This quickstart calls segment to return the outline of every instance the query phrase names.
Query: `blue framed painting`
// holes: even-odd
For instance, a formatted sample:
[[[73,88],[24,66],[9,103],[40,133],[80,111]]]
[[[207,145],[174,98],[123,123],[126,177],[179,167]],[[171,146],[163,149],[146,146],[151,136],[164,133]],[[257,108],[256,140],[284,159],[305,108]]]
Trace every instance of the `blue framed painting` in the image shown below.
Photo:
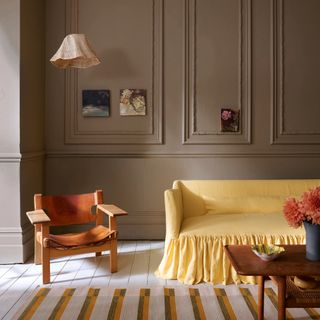
[[[85,117],[109,117],[110,115],[110,90],[82,90],[82,115]]]

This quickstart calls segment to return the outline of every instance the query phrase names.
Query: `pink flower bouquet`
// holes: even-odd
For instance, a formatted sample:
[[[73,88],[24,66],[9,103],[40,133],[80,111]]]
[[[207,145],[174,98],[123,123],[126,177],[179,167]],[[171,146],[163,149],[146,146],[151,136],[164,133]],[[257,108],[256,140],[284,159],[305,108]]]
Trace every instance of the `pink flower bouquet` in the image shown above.
[[[285,203],[283,209],[284,215],[289,225],[295,228],[302,226],[303,221],[307,221],[313,224],[320,224],[320,186],[319,186],[304,193],[300,199],[288,198]]]

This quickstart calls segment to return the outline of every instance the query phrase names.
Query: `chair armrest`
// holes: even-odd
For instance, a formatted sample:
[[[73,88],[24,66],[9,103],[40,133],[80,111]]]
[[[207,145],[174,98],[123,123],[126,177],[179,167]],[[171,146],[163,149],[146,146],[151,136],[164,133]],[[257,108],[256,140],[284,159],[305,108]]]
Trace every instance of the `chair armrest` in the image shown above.
[[[175,239],[179,237],[180,230],[183,218],[183,211],[182,198],[180,189],[170,189],[165,191],[164,195],[165,201],[166,226],[166,240]]]
[[[40,209],[32,211],[30,211],[26,213],[29,219],[32,224],[39,224],[46,223],[51,221],[47,214],[46,214],[44,210]]]
[[[119,216],[128,215],[128,213],[120,208],[114,205],[98,204],[97,206],[97,210],[99,210],[108,215],[111,217],[115,217]]]

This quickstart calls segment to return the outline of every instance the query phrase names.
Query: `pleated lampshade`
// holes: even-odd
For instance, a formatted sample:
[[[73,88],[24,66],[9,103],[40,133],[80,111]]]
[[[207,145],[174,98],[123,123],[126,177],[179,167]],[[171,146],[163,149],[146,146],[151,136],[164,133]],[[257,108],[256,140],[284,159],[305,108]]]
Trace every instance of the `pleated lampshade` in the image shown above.
[[[50,60],[52,64],[59,68],[75,67],[76,68],[87,68],[96,65],[100,63],[100,61],[91,47],[85,35],[83,34],[68,34],[64,39],[59,49]]]

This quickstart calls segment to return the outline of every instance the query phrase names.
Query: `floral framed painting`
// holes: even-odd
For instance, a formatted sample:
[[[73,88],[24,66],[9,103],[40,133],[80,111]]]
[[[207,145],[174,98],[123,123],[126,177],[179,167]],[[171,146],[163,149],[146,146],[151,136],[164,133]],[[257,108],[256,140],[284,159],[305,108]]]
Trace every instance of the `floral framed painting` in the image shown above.
[[[120,92],[120,115],[123,116],[142,116],[146,115],[146,98],[147,90],[143,89],[121,89]]]
[[[82,90],[82,115],[85,117],[109,117],[110,115],[110,90]]]
[[[234,110],[230,108],[223,108],[221,109],[220,120],[220,128],[221,132],[239,132],[240,128],[240,110]]]

